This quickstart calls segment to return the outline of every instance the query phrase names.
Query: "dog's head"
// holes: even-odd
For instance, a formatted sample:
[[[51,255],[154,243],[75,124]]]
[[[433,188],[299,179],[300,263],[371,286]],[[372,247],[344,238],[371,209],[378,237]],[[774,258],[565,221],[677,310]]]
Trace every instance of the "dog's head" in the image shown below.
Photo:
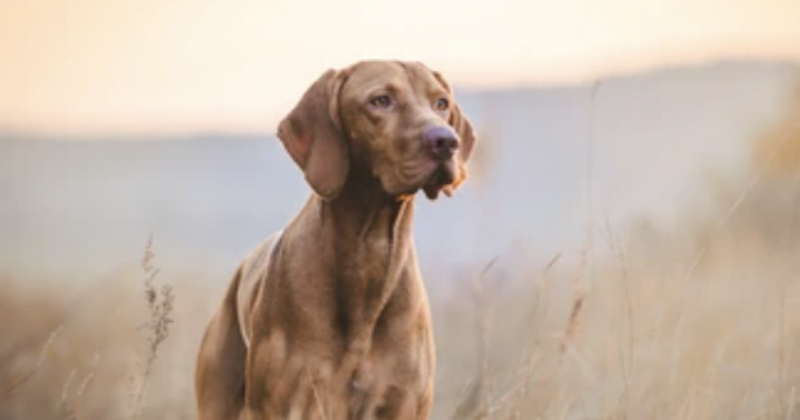
[[[422,189],[428,198],[435,199],[441,191],[449,196],[466,178],[466,164],[476,140],[472,127],[454,100],[450,86],[440,74],[419,63],[388,61],[362,61],[340,71],[328,70],[308,89],[293,110],[279,123],[278,136],[292,159],[299,165],[312,188],[322,197],[330,200],[337,196],[345,184],[352,168],[357,166],[378,179],[386,193],[392,195],[412,194]]]

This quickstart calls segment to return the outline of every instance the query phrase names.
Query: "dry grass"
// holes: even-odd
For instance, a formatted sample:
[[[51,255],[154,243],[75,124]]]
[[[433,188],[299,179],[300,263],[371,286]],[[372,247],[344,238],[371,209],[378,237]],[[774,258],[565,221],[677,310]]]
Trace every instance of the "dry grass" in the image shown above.
[[[723,177],[703,191],[711,202],[689,204],[682,225],[663,233],[646,219],[620,230],[608,224],[592,232],[575,266],[556,266],[557,258],[548,263],[540,276],[529,276],[541,270],[533,266],[505,276],[502,283],[516,286],[493,291],[495,298],[489,355],[479,347],[474,357],[462,349],[470,336],[486,334],[484,322],[459,322],[469,310],[480,312],[479,306],[457,301],[437,315],[440,352],[451,366],[441,374],[440,396],[460,402],[452,410],[439,406],[438,419],[455,412],[454,418],[509,419],[800,419],[797,403],[800,380],[800,240],[800,113],[800,95],[796,104],[756,145],[747,179],[739,182]],[[486,363],[494,367],[481,394],[452,392],[451,382],[483,382]],[[603,237],[602,245],[595,245],[592,237]],[[475,359],[489,358],[470,369]]]
[[[184,341],[170,346],[171,326],[175,312],[175,299],[171,285],[158,283],[158,270],[153,263],[154,254],[151,240],[142,259],[138,281],[122,282],[111,279],[101,285],[96,284],[74,299],[66,299],[56,291],[48,294],[21,283],[7,281],[2,284],[4,293],[0,297],[0,335],[5,338],[0,344],[0,419],[86,419],[191,418],[191,405],[186,409],[186,395],[190,394],[189,384],[177,377],[187,376],[172,366],[191,371],[191,341]],[[148,396],[146,389],[157,389]],[[183,319],[187,318],[184,307]]]
[[[488,395],[488,413],[480,418],[504,419],[665,418],[710,419],[793,418],[798,381],[797,352],[800,336],[800,291],[794,281],[796,274],[787,270],[794,263],[789,258],[730,263],[723,267],[706,267],[703,274],[674,275],[633,267],[623,258],[615,268],[611,263],[593,273],[591,289],[582,295],[569,292],[569,269],[553,279],[535,279],[528,289],[544,305],[531,313],[530,299],[517,289],[503,293],[502,304],[495,304],[495,328],[490,340],[494,345],[489,357],[494,370],[489,374],[495,391]],[[439,325],[441,352],[445,359],[475,331],[467,325],[445,329],[444,322]],[[444,381],[456,380],[452,368],[442,376]],[[563,282],[560,288],[550,283]]]
[[[434,301],[439,364],[436,418],[609,419],[675,418],[680,419],[790,419],[797,415],[798,355],[800,348],[800,290],[797,286],[797,247],[783,248],[753,240],[747,230],[720,232],[721,240],[705,242],[701,259],[697,250],[658,255],[659,262],[631,258],[629,248],[634,239],[620,240],[609,226],[597,235],[603,237],[593,269],[585,275],[581,262],[570,268],[556,257],[544,267],[503,274],[506,287],[500,288],[491,268],[461,295]],[[175,301],[170,289],[153,285],[155,271],[146,271],[146,281],[120,282],[99,294],[74,302],[63,302],[56,294],[31,293],[19,284],[5,282],[0,312],[0,378],[3,392],[0,419],[35,419],[192,418],[194,404],[191,387],[193,361],[199,334],[211,307],[195,302],[184,307],[182,298],[200,300],[195,292],[176,286]],[[170,334],[182,329],[183,337]],[[144,319],[146,329],[137,330]]]
[[[709,184],[705,212],[693,211],[701,205],[689,205],[682,225],[664,232],[646,220],[627,226],[596,225],[581,255],[556,255],[546,262],[508,271],[514,264],[501,258],[485,267],[469,267],[476,279],[457,296],[432,296],[439,362],[435,419],[799,419],[800,378],[800,235],[800,184],[796,162],[800,162],[800,132],[793,112],[755,148],[753,169],[744,181]],[[194,409],[192,378],[197,344],[211,307],[217,304],[221,290],[203,291],[200,278],[187,282],[156,270],[150,244],[136,274],[114,276],[73,299],[60,291],[58,282],[45,293],[26,282],[3,279],[0,305],[0,419],[192,419]]]

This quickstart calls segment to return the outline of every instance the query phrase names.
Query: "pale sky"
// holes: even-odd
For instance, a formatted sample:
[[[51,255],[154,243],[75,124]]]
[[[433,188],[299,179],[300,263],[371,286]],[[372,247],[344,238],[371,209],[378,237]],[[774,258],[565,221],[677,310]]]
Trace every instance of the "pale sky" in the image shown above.
[[[435,1],[411,0],[0,0],[0,128],[72,134],[185,133],[208,131],[269,132],[315,78],[329,67],[341,67],[363,58],[393,58],[421,60],[441,72],[458,87],[474,87],[566,84],[657,67],[725,58],[800,59],[800,0],[443,0]]]

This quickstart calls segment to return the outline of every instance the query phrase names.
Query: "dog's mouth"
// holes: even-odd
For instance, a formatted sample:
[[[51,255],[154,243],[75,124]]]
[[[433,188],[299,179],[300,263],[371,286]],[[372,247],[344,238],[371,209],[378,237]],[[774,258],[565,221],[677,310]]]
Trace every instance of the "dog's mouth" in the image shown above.
[[[439,193],[445,186],[453,183],[456,178],[457,167],[454,159],[448,159],[438,164],[425,183],[422,188],[428,199],[433,200],[437,198]]]

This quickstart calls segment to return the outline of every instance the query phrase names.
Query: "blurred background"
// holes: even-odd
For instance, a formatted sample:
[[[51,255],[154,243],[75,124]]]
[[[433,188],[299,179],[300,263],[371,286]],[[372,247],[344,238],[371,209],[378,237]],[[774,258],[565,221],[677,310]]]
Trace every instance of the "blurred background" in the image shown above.
[[[416,243],[433,310],[438,359],[435,419],[800,419],[800,101],[800,3],[791,0],[515,1],[294,1],[8,0],[0,3],[0,400],[0,419],[194,418],[193,369],[200,336],[240,259],[269,234],[285,225],[311,192],[273,134],[276,124],[321,72],[371,58],[420,60],[444,74],[480,136],[467,183],[451,198],[430,202],[419,196],[415,225]]]

